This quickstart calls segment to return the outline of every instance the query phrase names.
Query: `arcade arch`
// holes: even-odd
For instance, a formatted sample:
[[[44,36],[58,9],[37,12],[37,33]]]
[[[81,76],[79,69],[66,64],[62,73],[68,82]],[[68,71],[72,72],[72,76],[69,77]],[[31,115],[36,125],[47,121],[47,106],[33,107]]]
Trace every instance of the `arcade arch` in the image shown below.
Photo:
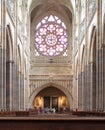
[[[63,96],[67,97],[68,102],[70,110],[71,108],[72,110],[72,106],[73,98],[71,94],[72,93],[67,92],[69,91],[65,89],[67,88],[63,88],[62,86],[52,83],[47,83],[49,84],[46,84],[37,88],[37,92],[36,90],[34,91],[33,92],[30,97],[29,99],[29,103],[28,107],[31,108],[33,108],[33,103],[35,98],[41,91],[50,87],[51,86],[52,86],[58,90],[62,92],[61,93],[65,94],[61,96]]]

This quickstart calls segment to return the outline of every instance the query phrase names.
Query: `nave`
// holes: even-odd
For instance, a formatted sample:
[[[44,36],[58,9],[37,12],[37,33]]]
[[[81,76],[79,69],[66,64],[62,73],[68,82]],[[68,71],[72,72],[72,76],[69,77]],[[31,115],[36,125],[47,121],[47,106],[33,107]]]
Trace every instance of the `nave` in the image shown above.
[[[23,130],[32,129],[52,129],[54,128],[58,130],[69,129],[80,129],[91,129],[104,129],[105,107],[105,36],[105,0],[0,0],[0,128],[11,130],[19,129]]]

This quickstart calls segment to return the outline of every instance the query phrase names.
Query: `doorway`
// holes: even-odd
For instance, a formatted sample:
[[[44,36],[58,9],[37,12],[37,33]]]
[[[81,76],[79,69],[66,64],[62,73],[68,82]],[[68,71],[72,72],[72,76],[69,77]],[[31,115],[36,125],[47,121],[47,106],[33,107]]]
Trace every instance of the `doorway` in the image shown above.
[[[44,108],[55,108],[57,112],[58,108],[58,97],[53,97],[47,96],[49,97],[44,97]]]
[[[50,97],[44,97],[44,108],[50,108]]]

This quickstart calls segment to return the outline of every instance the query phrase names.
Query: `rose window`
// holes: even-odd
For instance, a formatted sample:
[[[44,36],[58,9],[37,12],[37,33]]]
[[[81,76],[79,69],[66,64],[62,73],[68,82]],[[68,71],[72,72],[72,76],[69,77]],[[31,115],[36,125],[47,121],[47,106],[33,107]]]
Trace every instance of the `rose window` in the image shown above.
[[[57,43],[57,39],[55,35],[51,34],[50,34],[46,36],[46,44],[52,46],[56,44]]]
[[[61,21],[58,17],[54,16],[51,15],[51,16],[48,17],[48,16],[43,19],[42,20],[37,26],[36,28],[35,39],[35,46],[38,52],[43,55],[48,56],[55,56],[59,55],[63,53],[67,50],[68,41],[68,37],[65,24]]]

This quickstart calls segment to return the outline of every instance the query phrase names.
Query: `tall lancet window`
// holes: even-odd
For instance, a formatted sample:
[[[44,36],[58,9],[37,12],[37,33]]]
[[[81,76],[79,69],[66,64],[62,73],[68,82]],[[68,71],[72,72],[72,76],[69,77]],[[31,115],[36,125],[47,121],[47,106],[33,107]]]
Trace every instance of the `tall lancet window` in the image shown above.
[[[41,54],[45,56],[57,56],[63,54],[67,51],[68,41],[67,29],[64,23],[65,22],[62,22],[57,16],[49,15],[51,16],[47,16],[42,19],[37,25],[35,31],[35,47],[37,51]]]

